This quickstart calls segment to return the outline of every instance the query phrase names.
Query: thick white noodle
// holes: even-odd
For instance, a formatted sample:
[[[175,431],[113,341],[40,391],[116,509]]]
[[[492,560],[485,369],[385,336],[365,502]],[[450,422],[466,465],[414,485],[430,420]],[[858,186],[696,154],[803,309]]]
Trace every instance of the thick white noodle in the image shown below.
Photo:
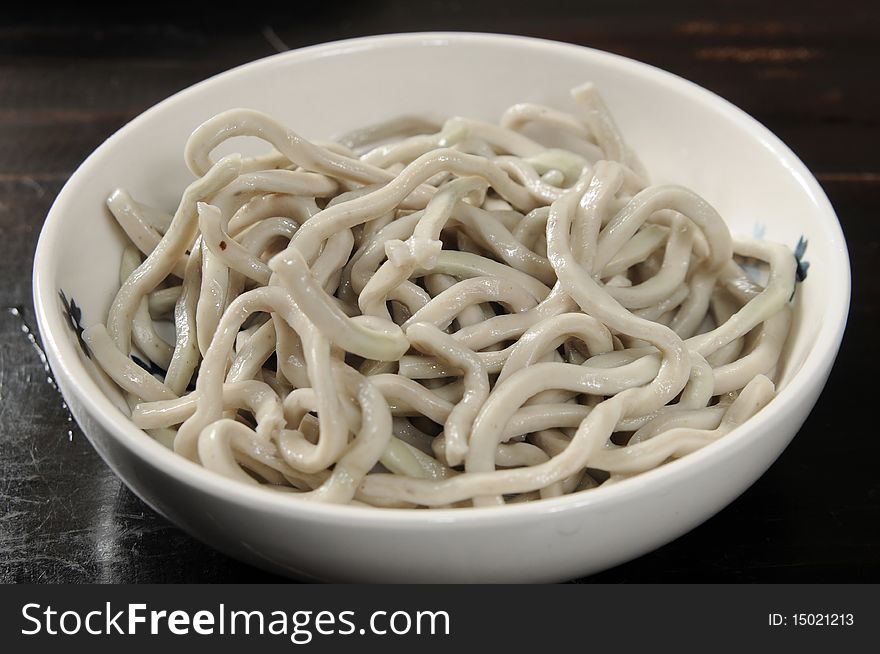
[[[120,287],[105,322],[90,325],[82,335],[92,357],[129,399],[134,423],[178,453],[233,481],[291,494],[303,500],[389,507],[451,507],[500,505],[581,492],[643,472],[723,438],[770,402],[791,322],[796,262],[789,248],[761,241],[734,240],[713,206],[683,186],[653,186],[592,83],[573,90],[574,113],[528,103],[505,110],[498,124],[459,116],[440,123],[408,116],[351,133],[339,143],[311,142],[258,111],[227,110],[197,128],[185,146],[185,160],[197,179],[186,189],[173,215],[141,203],[119,188],[106,200],[111,213],[131,242],[120,264]],[[272,147],[261,156],[210,158],[217,146],[239,136],[260,138]],[[549,135],[570,149],[543,145],[539,135]],[[760,262],[766,282],[751,277]]]

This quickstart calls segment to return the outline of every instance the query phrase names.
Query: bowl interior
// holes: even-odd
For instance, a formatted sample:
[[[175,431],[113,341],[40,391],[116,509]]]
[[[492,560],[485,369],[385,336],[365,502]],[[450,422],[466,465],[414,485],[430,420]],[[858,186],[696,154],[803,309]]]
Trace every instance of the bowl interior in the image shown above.
[[[495,120],[509,104],[526,101],[570,108],[569,88],[590,80],[596,83],[629,143],[640,156],[655,182],[684,184],[698,192],[719,210],[736,236],[757,236],[794,246],[802,237],[810,243],[804,258],[810,262],[809,275],[798,291],[798,315],[780,382],[788,385],[811,356],[824,356],[836,347],[848,303],[849,274],[845,246],[834,213],[814,179],[790,151],[755,121],[716,96],[681,79],[645,65],[584,48],[522,38],[469,35],[434,34],[363,39],[283,54],[228,72],[170,98],[133,121],[98,149],[68,182],[49,215],[35,264],[43,334],[86,394],[95,392],[84,375],[90,364],[80,353],[74,330],[69,329],[59,291],[77,302],[83,326],[104,320],[116,289],[124,237],[105,208],[104,200],[117,185],[127,188],[136,199],[173,211],[184,187],[192,180],[181,155],[188,134],[201,122],[226,108],[249,107],[264,111],[308,138],[321,139],[402,114],[463,115]],[[111,419],[121,425],[127,421],[121,413]]]

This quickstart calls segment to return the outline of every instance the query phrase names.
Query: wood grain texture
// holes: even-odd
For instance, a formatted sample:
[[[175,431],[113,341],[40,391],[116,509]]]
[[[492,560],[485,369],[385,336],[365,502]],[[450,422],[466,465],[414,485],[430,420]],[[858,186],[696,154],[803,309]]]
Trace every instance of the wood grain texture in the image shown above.
[[[111,18],[81,7],[14,6],[0,18],[0,432],[0,582],[83,582],[270,581],[276,578],[233,561],[190,538],[142,505],[102,463],[68,414],[26,332],[34,327],[30,288],[32,256],[44,215],[65,180],[91,151],[125,122],[170,94],[225,69],[288,48],[366,34],[430,29],[511,32],[589,45],[657,65],[711,89],[756,117],[789,144],[816,174],[838,212],[848,240],[853,267],[853,302],[847,336],[826,390],[801,432],[775,465],[752,488],[719,515],[666,547],[584,581],[880,581],[880,442],[871,423],[874,393],[860,377],[878,355],[877,332],[880,286],[874,267],[880,254],[876,214],[880,192],[880,94],[876,80],[880,62],[880,13],[870,1],[773,3],[761,2],[540,2],[521,9],[506,2],[447,2],[397,3],[374,0],[347,6],[341,3],[269,3],[255,16],[198,15],[120,8]]]

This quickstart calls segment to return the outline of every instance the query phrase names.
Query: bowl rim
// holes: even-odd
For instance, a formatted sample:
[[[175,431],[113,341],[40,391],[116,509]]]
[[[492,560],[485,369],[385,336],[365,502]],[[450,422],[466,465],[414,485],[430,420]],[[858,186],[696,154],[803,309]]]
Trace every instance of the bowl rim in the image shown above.
[[[414,32],[353,38],[314,45],[265,57],[222,72],[177,92],[138,115],[96,148],[67,180],[47,214],[35,251],[33,273],[33,298],[38,327],[55,375],[63,377],[88,414],[130,453],[186,485],[226,501],[323,522],[343,520],[351,524],[401,526],[517,522],[524,517],[568,512],[594,504],[614,505],[636,495],[674,483],[728,457],[770,429],[778,427],[789,417],[796,399],[825,381],[836,356],[846,324],[850,298],[850,265],[845,239],[833,208],[819,183],[794,153],[760,122],[718,95],[690,81],[646,63],[585,46],[523,36],[474,32]],[[496,46],[510,45],[589,59],[617,68],[628,74],[661,82],[746,129],[790,171],[820,213],[832,238],[828,245],[835,256],[828,270],[835,293],[828,294],[824,322],[800,369],[767,407],[729,434],[691,454],[622,481],[587,492],[500,507],[419,510],[404,508],[380,509],[292,500],[291,496],[236,482],[186,459],[147,436],[117,409],[87,372],[67,334],[55,287],[56,251],[65,206],[105,153],[158,110],[198,94],[202,88],[289,61],[300,61],[391,46],[424,47],[446,47],[458,44]]]

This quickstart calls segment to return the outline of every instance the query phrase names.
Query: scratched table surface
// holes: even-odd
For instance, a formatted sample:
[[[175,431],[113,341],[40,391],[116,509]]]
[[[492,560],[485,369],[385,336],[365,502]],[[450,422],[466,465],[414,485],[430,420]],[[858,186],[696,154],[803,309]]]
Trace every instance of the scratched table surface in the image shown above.
[[[108,470],[69,415],[41,362],[31,297],[31,261],[44,216],[66,179],[96,146],[133,117],[174,92],[231,67],[286,49],[365,34],[436,29],[519,33],[592,46],[663,67],[722,95],[764,123],[794,149],[818,178],[836,208],[848,240],[853,267],[853,301],[847,335],[825,392],[792,445],[757,483],[716,517],[657,551],[582,581],[625,582],[880,582],[880,438],[869,419],[876,396],[859,375],[878,358],[876,331],[880,306],[878,217],[880,153],[880,12],[872,2],[720,3],[666,1],[659,3],[616,1],[529,4],[528,9],[513,9],[511,3],[441,2],[287,3],[287,8],[265,3],[259,16],[151,14],[142,6],[114,9],[112,19],[79,7],[4,8],[0,24],[0,414],[0,582],[268,582],[280,579],[228,558],[193,539],[145,506]]]

